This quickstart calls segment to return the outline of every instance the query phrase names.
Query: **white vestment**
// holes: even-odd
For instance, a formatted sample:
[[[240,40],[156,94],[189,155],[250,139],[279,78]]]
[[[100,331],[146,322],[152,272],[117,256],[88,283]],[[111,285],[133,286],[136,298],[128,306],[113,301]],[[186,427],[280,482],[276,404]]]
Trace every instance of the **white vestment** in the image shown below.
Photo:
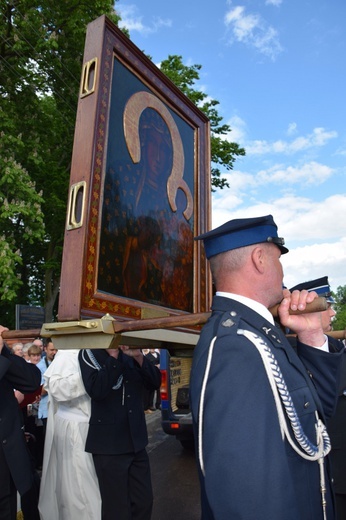
[[[90,411],[90,397],[86,394],[80,373],[78,358],[79,350],[58,350],[53,363],[49,366],[44,375],[45,380],[44,387],[48,393],[48,415],[39,503],[39,509],[42,520],[101,520],[101,503],[98,482],[91,454],[85,452],[85,443],[89,425]]]

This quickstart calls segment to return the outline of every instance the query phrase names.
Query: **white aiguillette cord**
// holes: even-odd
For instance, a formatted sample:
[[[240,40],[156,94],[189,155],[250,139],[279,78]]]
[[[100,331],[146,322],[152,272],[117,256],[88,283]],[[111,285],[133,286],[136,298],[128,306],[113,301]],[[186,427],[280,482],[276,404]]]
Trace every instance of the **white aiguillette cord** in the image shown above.
[[[277,410],[278,418],[283,439],[286,437],[292,448],[303,458],[310,461],[318,461],[320,470],[320,485],[323,514],[324,520],[327,520],[326,511],[326,491],[324,469],[324,457],[330,452],[331,446],[330,440],[324,424],[318,417],[317,412],[315,412],[316,418],[316,433],[317,445],[315,446],[304,433],[292,400],[278,364],[270,348],[261,337],[254,333],[246,330],[239,329],[237,333],[246,337],[250,340],[260,353],[273,394]],[[204,404],[206,389],[216,337],[214,337],[210,344],[205,372],[202,384],[199,413],[198,455],[202,474],[205,476],[205,472],[203,456],[203,426]],[[285,413],[289,419],[295,438],[301,449],[297,446],[291,436],[285,417]]]
[[[82,358],[86,365],[87,365],[92,368],[97,370],[101,370],[101,366],[98,362],[93,353],[90,349],[83,349],[82,352]],[[111,388],[114,390],[116,390],[120,388],[123,381],[123,375],[120,375],[118,379],[116,384]],[[87,353],[89,358],[90,362],[86,359],[85,353]]]

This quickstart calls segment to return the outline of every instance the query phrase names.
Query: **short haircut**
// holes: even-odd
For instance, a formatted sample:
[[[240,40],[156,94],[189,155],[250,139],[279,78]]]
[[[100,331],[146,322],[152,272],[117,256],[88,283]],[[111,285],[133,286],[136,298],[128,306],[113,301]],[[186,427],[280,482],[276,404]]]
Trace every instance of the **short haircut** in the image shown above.
[[[40,356],[42,352],[40,347],[37,345],[34,344],[30,346],[28,350],[28,355],[31,356],[31,355],[40,354]]]

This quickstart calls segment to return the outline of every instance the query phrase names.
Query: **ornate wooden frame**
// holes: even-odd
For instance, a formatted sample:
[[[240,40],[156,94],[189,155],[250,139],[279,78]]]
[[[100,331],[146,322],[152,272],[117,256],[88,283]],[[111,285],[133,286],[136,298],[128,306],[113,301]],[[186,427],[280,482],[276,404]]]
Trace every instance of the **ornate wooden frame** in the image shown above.
[[[211,296],[211,283],[203,248],[193,237],[210,229],[211,193],[210,170],[210,131],[208,119],[110,20],[103,16],[89,24],[87,31],[71,168],[70,183],[63,256],[58,320],[65,321],[102,316],[108,313],[119,320],[209,311]],[[166,183],[167,202],[164,211],[167,219],[170,210],[173,220],[179,215],[189,229],[188,248],[192,255],[192,263],[187,272],[184,257],[182,263],[185,277],[192,278],[191,293],[188,303],[166,303],[164,288],[156,300],[137,298],[114,289],[113,281],[108,291],[106,272],[110,262],[114,265],[113,251],[109,252],[109,248],[122,243],[109,232],[114,213],[119,213],[114,188],[120,184],[127,205],[129,183],[125,185],[125,174],[114,172],[119,161],[131,158],[130,181],[141,153],[140,119],[144,111],[154,117],[157,130],[167,134],[167,129],[158,129],[159,125],[168,127],[167,146],[172,150],[171,171]],[[159,201],[155,202],[155,194],[142,196],[148,207],[152,204],[159,206],[166,194],[161,191]],[[153,249],[144,255],[140,246],[143,265],[149,261],[155,264]],[[130,246],[127,236],[130,232],[121,230],[121,241],[126,234],[126,251]],[[160,230],[160,237],[165,240],[165,230]],[[121,220],[117,224],[116,233],[121,225]],[[138,246],[139,242],[136,236],[133,240]],[[167,259],[171,253],[166,249]],[[179,274],[174,267],[177,280]],[[145,176],[144,187],[148,185]],[[176,263],[182,257],[177,255]]]

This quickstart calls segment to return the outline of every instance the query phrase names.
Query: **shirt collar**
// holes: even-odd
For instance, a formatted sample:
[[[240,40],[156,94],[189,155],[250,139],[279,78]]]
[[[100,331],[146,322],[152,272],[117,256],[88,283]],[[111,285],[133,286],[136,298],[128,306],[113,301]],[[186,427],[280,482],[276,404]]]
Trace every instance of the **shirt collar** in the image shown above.
[[[270,312],[265,306],[258,302],[254,300],[244,296],[232,293],[226,292],[216,291],[216,295],[232,299],[237,301],[241,303],[250,308],[263,317],[268,321],[274,325],[275,325],[273,316]]]

